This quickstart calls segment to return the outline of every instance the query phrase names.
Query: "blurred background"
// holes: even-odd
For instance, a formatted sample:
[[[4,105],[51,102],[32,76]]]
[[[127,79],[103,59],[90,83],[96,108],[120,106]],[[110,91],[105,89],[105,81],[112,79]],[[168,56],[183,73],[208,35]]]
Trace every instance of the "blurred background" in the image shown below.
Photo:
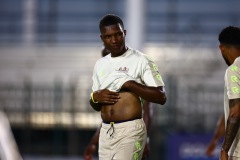
[[[98,23],[105,14],[112,13],[119,15],[124,21],[127,32],[127,43],[129,47],[135,48],[151,56],[158,65],[166,86],[168,101],[164,106],[153,104],[154,112],[150,134],[151,160],[215,160],[218,156],[220,143],[212,158],[207,158],[204,153],[214,131],[218,119],[223,113],[223,98],[224,72],[227,67],[218,48],[218,35],[222,28],[231,25],[240,26],[240,1],[236,0],[136,0],[0,0],[0,108],[8,117],[16,143],[24,160],[81,160],[84,149],[101,122],[100,115],[91,108],[88,102],[92,83],[91,78],[94,64],[101,56],[102,43],[99,36]]]

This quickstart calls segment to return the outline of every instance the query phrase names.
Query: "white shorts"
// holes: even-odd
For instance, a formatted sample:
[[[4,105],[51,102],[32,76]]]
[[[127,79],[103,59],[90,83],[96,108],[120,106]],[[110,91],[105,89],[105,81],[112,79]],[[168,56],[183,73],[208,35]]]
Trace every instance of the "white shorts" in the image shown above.
[[[141,160],[144,149],[146,143],[147,137],[146,127],[144,122],[143,119],[137,119],[135,120],[113,124],[109,124],[103,123],[100,131],[99,144],[99,160]]]
[[[237,157],[229,156],[229,160],[240,160],[240,158]]]

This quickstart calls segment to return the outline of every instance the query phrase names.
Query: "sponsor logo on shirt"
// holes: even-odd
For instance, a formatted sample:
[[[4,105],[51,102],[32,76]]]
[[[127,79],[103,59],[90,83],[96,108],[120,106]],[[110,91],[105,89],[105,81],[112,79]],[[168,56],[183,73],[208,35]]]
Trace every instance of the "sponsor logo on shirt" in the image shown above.
[[[129,69],[130,68],[124,67],[119,67],[121,68],[117,69],[117,71],[122,72],[128,73]]]

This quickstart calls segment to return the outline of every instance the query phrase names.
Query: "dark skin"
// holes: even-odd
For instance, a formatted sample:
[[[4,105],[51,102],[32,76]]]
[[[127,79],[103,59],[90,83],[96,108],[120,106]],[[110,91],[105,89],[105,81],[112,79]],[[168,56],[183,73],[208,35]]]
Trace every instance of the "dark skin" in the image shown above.
[[[213,152],[215,149],[221,137],[224,136],[225,131],[225,127],[224,116],[223,114],[219,119],[217,124],[216,129],[214,133],[214,135],[206,150],[206,155],[209,156],[213,156]]]
[[[96,145],[98,144],[100,131],[101,125],[96,131],[92,138],[87,146],[84,151],[84,160],[91,160],[93,159],[93,155],[96,149]],[[152,113],[152,107],[150,106],[150,102],[146,101],[144,101],[143,106],[144,113],[143,114],[143,119],[146,125],[147,131],[148,133],[150,129],[150,128]],[[150,150],[149,143],[147,142],[144,149],[142,160],[148,157]],[[109,54],[110,52],[105,46],[102,50],[102,57],[103,57]]]
[[[230,110],[229,115],[227,122],[227,127],[226,129],[224,141],[222,146],[221,155],[221,160],[228,160],[228,158],[229,158],[227,154],[234,140],[239,129],[240,123],[240,99],[233,99],[229,100],[229,106]]]
[[[222,145],[222,149],[220,155],[220,160],[228,160],[228,152],[234,140],[239,129],[240,121],[240,99],[230,99],[229,102],[229,114],[228,118],[227,123],[225,134],[224,141]],[[238,58],[240,55],[240,47],[235,45],[223,44],[222,43],[219,47],[221,51],[223,57],[226,63],[229,65],[233,64],[233,63],[237,57]]]
[[[153,112],[151,104],[149,101],[144,101],[143,108],[144,112],[143,117],[143,119],[146,125],[147,131],[148,136],[149,134],[149,133],[151,125],[152,116]],[[142,158],[142,160],[147,159],[150,153],[150,145],[149,147],[150,142],[148,140],[145,146]]]
[[[101,33],[100,37],[104,44],[107,50],[108,49],[110,52],[112,57],[116,57],[120,56],[126,52],[127,50],[127,46],[125,44],[126,29],[125,31],[120,24],[116,24],[116,25],[105,26],[101,28]]]
[[[93,94],[93,99],[99,103],[94,103],[90,98],[90,103],[93,108],[98,111],[101,111],[101,116],[103,121],[113,121],[133,119],[142,117],[142,107],[139,98],[140,97],[148,101],[158,103],[163,105],[166,101],[165,91],[164,87],[149,87],[138,83],[134,81],[126,81],[123,85],[120,92],[113,92],[106,89],[95,91]],[[105,46],[111,53],[111,57],[116,57],[120,56],[126,52],[128,48],[125,44],[125,40],[126,32],[120,24],[113,24],[115,25],[105,26],[101,28],[101,38]]]
[[[101,125],[96,131],[88,145],[85,149],[84,152],[84,160],[93,160],[93,155],[96,150],[96,145],[98,144],[100,131],[101,127]],[[152,107],[150,106],[150,102],[146,101],[144,101],[143,108],[144,112],[143,117],[143,119],[146,125],[147,131],[148,133],[150,129],[150,128],[152,113]],[[147,142],[144,149],[142,160],[143,160],[149,156],[150,149],[149,144],[148,142]]]
[[[166,101],[165,90],[163,86],[155,87],[151,87],[143,85],[134,81],[126,81],[123,85],[119,93],[110,91],[107,89],[100,90],[93,93],[94,100],[100,103],[94,103],[90,98],[90,103],[93,107],[101,112],[102,119],[105,121],[112,121],[132,119],[141,117],[141,106],[138,100],[140,97],[148,101],[161,104],[163,105]],[[127,51],[127,47],[125,46],[125,42],[126,30],[124,30],[120,24],[114,24],[116,25],[105,26],[101,28],[101,38],[105,46],[111,53],[111,57],[117,57],[123,55]],[[123,102],[122,100],[128,100]],[[127,113],[125,114],[119,114],[121,113]],[[126,92],[121,92],[122,91],[128,91]],[[133,102],[126,102],[131,101]],[[129,107],[122,107],[127,106]]]

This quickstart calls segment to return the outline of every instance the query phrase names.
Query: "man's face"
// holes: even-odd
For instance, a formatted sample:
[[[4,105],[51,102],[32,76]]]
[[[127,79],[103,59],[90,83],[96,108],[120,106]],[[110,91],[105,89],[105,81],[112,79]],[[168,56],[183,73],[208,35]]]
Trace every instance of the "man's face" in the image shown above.
[[[100,36],[105,46],[111,53],[113,57],[118,56],[124,53],[125,51],[125,40],[126,32],[119,23],[114,25],[104,26],[101,30],[101,36]]]

